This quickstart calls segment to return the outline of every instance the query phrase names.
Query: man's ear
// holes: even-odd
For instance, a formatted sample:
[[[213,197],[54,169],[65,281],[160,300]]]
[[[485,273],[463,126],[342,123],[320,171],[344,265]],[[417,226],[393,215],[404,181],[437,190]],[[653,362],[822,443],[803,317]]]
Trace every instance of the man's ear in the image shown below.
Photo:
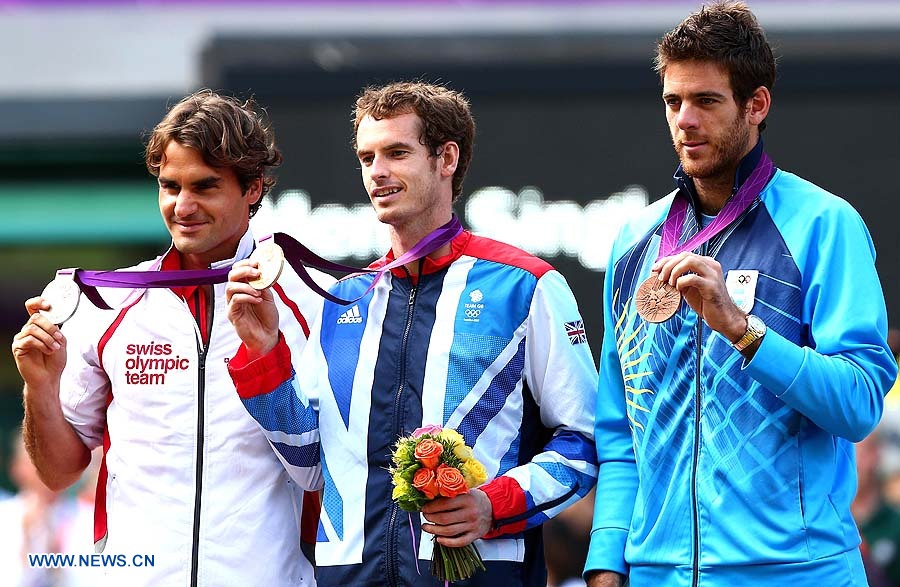
[[[452,141],[449,141],[444,144],[439,155],[438,154],[441,171],[441,175],[444,177],[452,177],[455,173],[459,159],[459,147],[457,143]]]
[[[758,127],[767,117],[771,104],[771,95],[768,88],[764,86],[759,86],[753,93],[747,103],[747,113],[750,124]]]
[[[248,202],[251,206],[256,204],[262,197],[262,177],[258,177],[250,182],[245,194],[248,198]]]

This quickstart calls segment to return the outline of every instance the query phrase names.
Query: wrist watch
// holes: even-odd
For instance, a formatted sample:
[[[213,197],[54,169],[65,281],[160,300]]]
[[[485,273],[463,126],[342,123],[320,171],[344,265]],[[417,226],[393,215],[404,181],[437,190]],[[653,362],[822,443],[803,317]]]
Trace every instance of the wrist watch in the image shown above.
[[[742,351],[751,344],[765,335],[767,328],[764,322],[758,317],[749,313],[747,316],[747,330],[737,342],[733,343],[733,347],[738,351]]]

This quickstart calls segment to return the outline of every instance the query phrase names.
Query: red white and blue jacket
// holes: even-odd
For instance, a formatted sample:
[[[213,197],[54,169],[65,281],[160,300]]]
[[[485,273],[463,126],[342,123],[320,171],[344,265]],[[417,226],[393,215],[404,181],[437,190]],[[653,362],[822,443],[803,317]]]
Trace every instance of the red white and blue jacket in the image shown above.
[[[62,327],[68,341],[68,360],[61,379],[60,397],[65,416],[89,448],[105,447],[97,495],[95,538],[103,555],[153,555],[153,565],[106,569],[108,584],[208,586],[235,585],[316,585],[311,564],[301,549],[300,532],[304,493],[286,474],[267,441],[238,399],[226,365],[241,343],[228,319],[223,284],[214,285],[211,304],[196,288],[150,289],[123,310],[98,310],[83,297],[75,315]],[[296,349],[305,345],[311,323],[321,306],[318,298],[286,267],[274,288],[283,333]],[[139,270],[180,269],[179,257],[172,248],[166,255],[135,267]],[[249,231],[239,245],[236,258],[216,263],[213,268],[224,267],[249,255],[255,245]],[[122,290],[103,290],[108,302],[122,296]],[[307,508],[314,529],[316,508]],[[318,273],[323,283],[334,283],[332,278]]]
[[[427,423],[458,429],[488,472],[489,483],[482,487],[493,504],[495,529],[476,544],[489,570],[478,573],[465,585],[547,585],[539,525],[588,493],[595,484],[597,469],[592,435],[596,372],[576,302],[564,278],[547,263],[513,247],[464,232],[452,241],[450,255],[424,262],[418,280],[397,272],[383,277],[372,292],[346,307],[327,302],[293,375],[291,357],[297,353],[284,339],[267,355],[248,363],[244,347],[228,365],[246,407],[260,424],[292,476],[303,488],[325,488],[316,548],[318,585],[391,586],[439,585],[424,561],[418,573],[413,538],[421,561],[431,559],[431,536],[420,531],[420,517],[401,511],[391,502],[391,481],[387,470],[394,441]],[[361,296],[373,281],[373,275],[357,275],[336,283],[331,292],[347,300]]]

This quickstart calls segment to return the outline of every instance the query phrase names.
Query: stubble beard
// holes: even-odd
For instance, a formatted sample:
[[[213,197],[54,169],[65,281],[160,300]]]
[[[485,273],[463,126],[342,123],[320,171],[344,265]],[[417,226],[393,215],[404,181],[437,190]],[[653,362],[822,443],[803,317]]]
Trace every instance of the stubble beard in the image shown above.
[[[700,160],[691,159],[683,155],[681,145],[676,145],[676,151],[683,169],[687,175],[696,180],[705,180],[719,178],[724,175],[733,173],[749,144],[750,138],[750,130],[748,125],[744,124],[742,116],[738,114],[726,132],[722,134],[714,146],[714,151],[711,158]]]

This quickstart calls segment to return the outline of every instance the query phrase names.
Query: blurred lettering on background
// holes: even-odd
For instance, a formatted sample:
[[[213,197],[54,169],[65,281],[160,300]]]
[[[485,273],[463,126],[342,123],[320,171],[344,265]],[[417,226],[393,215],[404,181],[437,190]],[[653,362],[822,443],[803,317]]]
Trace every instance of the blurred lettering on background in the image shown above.
[[[621,191],[602,198],[591,199],[584,206],[573,200],[545,200],[541,189],[531,186],[525,187],[516,192],[509,188],[496,186],[479,188],[466,199],[462,220],[474,233],[512,244],[545,259],[567,257],[576,260],[586,269],[604,272],[613,240],[626,220],[649,203],[649,193],[643,186],[631,185]],[[252,221],[254,232],[258,236],[275,232],[287,232],[320,255],[331,259],[349,258],[370,261],[382,256],[390,247],[387,230],[377,220],[369,202],[350,205],[327,203],[313,207],[309,193],[303,190],[292,189],[280,192],[276,197],[267,200]]]

